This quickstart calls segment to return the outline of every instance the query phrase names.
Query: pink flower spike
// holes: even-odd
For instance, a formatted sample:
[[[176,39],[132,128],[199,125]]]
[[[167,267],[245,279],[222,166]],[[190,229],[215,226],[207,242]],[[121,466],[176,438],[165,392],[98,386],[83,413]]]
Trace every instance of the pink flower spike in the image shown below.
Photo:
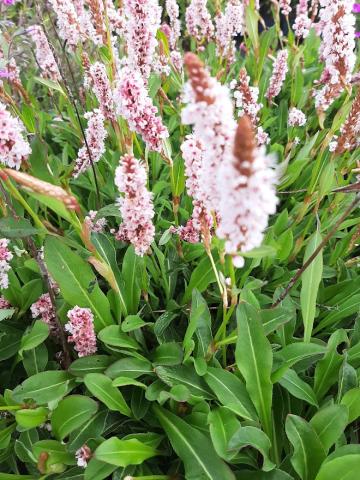
[[[279,51],[276,58],[274,62],[273,72],[270,81],[269,86],[265,95],[268,99],[271,102],[280,92],[286,77],[288,70],[287,59],[288,61],[288,51],[284,49],[284,50]]]
[[[27,140],[24,135],[25,129],[23,125],[19,119],[11,115],[6,108],[6,106],[0,102],[0,163],[11,168],[19,169],[23,160],[27,159],[31,152],[31,148]]]
[[[140,256],[145,255],[154,239],[155,229],[153,222],[154,212],[152,198],[152,193],[148,191],[146,187],[147,181],[147,175],[144,167],[134,156],[127,154],[122,157],[115,173],[115,183],[120,192],[124,196],[119,198],[118,202],[123,221],[120,227],[117,237],[119,239],[128,241],[134,246],[136,254]]]
[[[69,318],[69,322],[65,326],[65,330],[71,334],[68,338],[68,343],[74,343],[74,347],[77,352],[79,357],[95,354],[97,350],[96,341],[96,337],[94,329],[94,318],[90,308],[82,308],[76,305],[74,308],[68,311],[67,316]]]
[[[42,27],[38,25],[33,25],[28,31],[35,45],[35,54],[37,62],[41,70],[41,76],[58,82],[61,78],[59,70],[52,51]]]
[[[42,321],[48,325],[50,330],[51,335],[56,338],[60,338],[59,328],[56,321],[56,314],[53,308],[51,300],[49,293],[44,293],[46,294],[41,295],[37,301],[31,305],[30,309],[33,319],[40,317]]]
[[[9,263],[13,257],[13,255],[10,251],[8,247],[9,243],[9,240],[3,237],[0,241],[0,289],[8,289],[9,283],[8,272],[11,268]]]
[[[138,70],[133,70],[128,67],[124,67],[121,71],[119,77],[114,93],[114,97],[118,114],[123,116],[128,122],[130,130],[134,131],[141,135],[148,148],[151,150],[160,152],[163,150],[162,141],[169,136],[167,128],[163,125],[161,117],[157,116],[157,109],[153,104],[148,92],[142,76]]]

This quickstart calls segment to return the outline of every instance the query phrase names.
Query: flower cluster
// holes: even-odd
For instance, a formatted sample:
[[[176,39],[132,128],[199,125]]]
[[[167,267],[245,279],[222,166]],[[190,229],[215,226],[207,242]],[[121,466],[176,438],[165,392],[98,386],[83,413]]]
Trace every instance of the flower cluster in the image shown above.
[[[279,4],[280,10],[282,14],[288,16],[292,10],[291,5],[291,0],[279,0]]]
[[[315,93],[315,102],[316,108],[320,111],[326,111],[333,101],[343,92],[345,84],[350,84],[356,58],[354,53],[355,45],[355,18],[352,12],[352,2],[345,0],[320,0],[321,9],[320,16],[322,42],[320,50],[322,59],[326,64],[319,82],[323,87]]]
[[[288,117],[288,125],[292,127],[304,126],[306,123],[306,117],[304,113],[300,110],[294,107],[290,109]]]
[[[11,308],[11,305],[9,301],[2,296],[0,296],[0,310],[8,309]]]
[[[96,218],[98,212],[93,210],[90,210],[84,220],[87,227],[90,232],[100,233],[103,232],[107,224],[107,222],[105,218],[104,217]]]
[[[233,118],[233,107],[228,88],[211,77],[198,57],[191,53],[187,53],[184,60],[189,74],[189,82],[186,86],[185,96],[184,100],[187,104],[182,113],[182,123],[193,125],[194,134],[204,147],[203,156],[203,163],[204,167],[201,172],[200,183],[207,194],[203,200],[208,211],[216,211],[218,206],[219,198],[217,179],[219,168],[224,159],[228,155],[236,124]]]
[[[118,239],[129,241],[134,247],[137,255],[142,256],[147,253],[154,238],[155,233],[155,229],[152,221],[154,214],[152,199],[152,194],[146,189],[147,178],[146,171],[143,165],[132,155],[123,155],[120,161],[120,165],[116,168],[115,183],[119,191],[124,196],[119,198],[119,206],[123,221],[119,229],[117,236]]]
[[[244,263],[241,253],[248,251],[260,245],[263,238],[263,233],[268,224],[268,217],[276,211],[277,200],[275,185],[278,178],[272,165],[272,158],[267,156],[263,147],[256,147],[253,127],[249,118],[245,114],[239,121],[235,137],[233,155],[228,157],[220,168],[219,180],[219,187],[222,193],[219,208],[221,221],[217,229],[217,235],[225,241],[225,251],[233,257],[234,266],[242,267]]]
[[[270,102],[280,93],[283,84],[285,80],[288,69],[288,63],[287,65],[288,57],[288,50],[282,50],[278,52],[278,53],[274,63],[272,77],[271,75],[269,86],[266,92],[266,96]]]
[[[127,23],[125,34],[127,49],[127,61],[129,66],[133,69],[138,69],[146,80],[149,77],[152,67],[155,50],[157,45],[156,32],[160,28],[161,16],[161,9],[157,0],[126,0],[124,7],[124,12]]]
[[[294,25],[294,31],[296,36],[300,38],[306,38],[308,35],[312,24],[311,20],[308,15],[308,0],[299,0],[296,10],[296,17]]]
[[[87,58],[84,56],[84,61],[86,70],[86,74],[84,84],[86,88],[93,89],[101,110],[105,118],[109,120],[115,120],[114,109],[113,95],[109,79],[106,72],[105,65],[99,61],[91,65],[87,65]]]
[[[56,318],[56,313],[53,308],[53,307],[49,293],[46,293],[41,295],[39,299],[36,302],[32,304],[30,309],[32,314],[32,318],[36,318],[40,317],[43,322],[49,326],[50,333],[55,339],[60,337],[59,327]]]
[[[35,44],[35,51],[36,59],[41,71],[41,75],[45,78],[48,78],[52,80],[57,81],[61,79],[60,73],[55,59],[53,53],[46,36],[43,31],[42,27],[38,25],[33,25],[28,31],[31,37]]]
[[[182,227],[182,229],[179,233],[182,238],[188,241],[190,237],[193,244],[197,234],[197,239],[200,233],[205,229],[209,229],[212,225],[212,217],[206,206],[209,202],[208,194],[204,189],[200,178],[201,173],[204,169],[204,147],[200,140],[193,135],[188,135],[185,139],[181,146],[181,150],[185,165],[185,169],[187,193],[193,198],[193,211],[192,216],[186,227]]]
[[[165,4],[166,6],[166,10],[170,20],[170,25],[168,35],[170,48],[175,50],[177,41],[181,34],[181,24],[179,18],[179,8],[178,4],[176,0],[166,0]]]
[[[97,350],[96,341],[96,337],[94,329],[93,314],[89,308],[82,308],[76,305],[74,308],[68,311],[67,315],[69,322],[65,326],[65,330],[70,333],[68,340],[69,343],[74,343],[74,347],[77,352],[79,357],[95,354]]]
[[[31,152],[31,148],[27,140],[23,135],[25,130],[23,125],[19,119],[11,115],[4,104],[0,102],[0,163],[1,163],[9,167],[19,169],[23,161],[27,159]]]
[[[230,0],[227,4],[224,13],[220,12],[216,18],[215,22],[216,26],[216,35],[215,37],[217,46],[218,54],[228,58],[230,60],[234,59],[235,51],[235,42],[234,37],[241,34],[243,30],[244,20],[244,8],[240,0]]]
[[[85,117],[88,121],[88,125],[85,134],[86,142],[79,151],[74,170],[72,175],[76,178],[92,166],[90,165],[99,161],[105,152],[105,141],[107,134],[107,132],[104,126],[104,116],[100,110],[97,109],[93,111],[86,113]]]
[[[57,25],[60,37],[70,48],[75,49],[77,45],[86,39],[87,35],[82,24],[79,22],[79,18],[75,9],[74,3],[67,0],[49,0],[50,3],[57,17]]]
[[[8,247],[9,243],[9,240],[5,238],[1,238],[0,241],[0,289],[7,289],[9,285],[8,271],[11,269],[9,262],[12,260],[13,256]]]
[[[239,73],[239,82],[237,86],[235,80],[234,84],[236,88],[234,92],[234,96],[236,103],[236,107],[239,108],[239,117],[245,114],[249,117],[254,129],[257,129],[257,140],[259,145],[268,143],[268,135],[262,128],[258,126],[259,120],[259,113],[263,105],[258,103],[259,91],[258,87],[254,87],[250,86],[250,78],[247,74],[246,69],[242,68]]]
[[[189,34],[193,36],[200,41],[204,38],[209,40],[213,37],[214,31],[214,27],[212,23],[211,16],[206,5],[208,0],[191,0],[191,1],[186,10],[185,18],[186,22],[186,27]]]
[[[360,91],[358,91],[357,95],[354,100],[349,114],[345,122],[340,131],[340,135],[336,144],[335,150],[338,155],[346,151],[350,151],[354,149],[360,145]]]
[[[75,456],[77,460],[77,465],[82,468],[86,468],[88,463],[92,456],[92,452],[90,448],[85,444],[82,447],[76,451]]]
[[[123,116],[128,122],[130,129],[140,134],[150,150],[162,152],[162,141],[168,137],[168,132],[162,121],[161,117],[156,116],[157,110],[148,94],[144,81],[140,73],[136,70],[132,70],[125,66],[120,73],[114,95],[117,111],[118,114]]]

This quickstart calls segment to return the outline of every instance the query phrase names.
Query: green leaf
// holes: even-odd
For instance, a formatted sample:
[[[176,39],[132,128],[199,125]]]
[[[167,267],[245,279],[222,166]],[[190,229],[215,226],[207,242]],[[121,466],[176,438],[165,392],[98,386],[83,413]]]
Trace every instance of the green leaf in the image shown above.
[[[66,447],[67,446],[55,440],[41,440],[33,444],[33,453],[37,460],[43,452],[46,452],[49,456],[48,462],[53,463],[62,463],[67,465],[71,465],[75,464],[75,460],[74,455],[67,452]]]
[[[106,297],[99,287],[95,276],[90,266],[61,241],[57,238],[48,236],[45,243],[45,258],[46,264],[53,278],[59,285],[62,294],[67,303],[72,306],[89,307],[94,315],[94,323],[97,330],[101,328],[114,323],[111,315],[109,303]]]
[[[0,321],[4,320],[5,319],[11,318],[15,311],[15,309],[13,308],[10,308],[6,309],[1,309],[0,312]]]
[[[191,298],[193,290],[196,289],[200,292],[203,292],[208,286],[210,284],[216,281],[216,279],[212,265],[208,256],[204,257],[193,271],[188,285],[185,291],[182,303],[187,303]],[[216,264],[217,260],[215,255]]]
[[[311,338],[316,308],[316,302],[323,269],[323,263],[322,252],[320,252],[312,262],[308,268],[302,273],[302,284],[300,296],[301,309],[302,313],[304,329],[304,342],[310,342]],[[311,237],[305,251],[304,260],[304,264],[320,244],[322,240],[321,234],[317,231]]]
[[[97,402],[87,396],[79,395],[71,395],[60,401],[58,405],[53,412],[51,418],[51,424],[54,435],[57,439],[62,440],[66,437],[73,431],[77,429],[96,413],[98,406]]]
[[[46,347],[43,343],[34,349],[27,351],[23,352],[23,364],[28,376],[31,376],[44,371],[48,362],[48,352]]]
[[[271,415],[272,397],[272,392],[273,386],[271,380],[271,372],[273,360],[271,345],[265,335],[263,326],[255,308],[248,304],[243,303],[238,306],[237,310],[238,336],[235,355],[237,365],[246,383],[246,388],[253,403],[257,411],[265,432],[271,439],[272,423]]]
[[[289,369],[282,377],[279,381],[280,385],[290,392],[289,393],[295,397],[305,401],[306,402],[317,407],[318,405],[317,399],[312,387],[300,378],[294,370]]]
[[[139,315],[130,315],[125,318],[121,325],[121,328],[123,332],[130,332],[134,330],[136,330],[142,327],[147,325],[147,323],[143,321]]]
[[[135,379],[143,375],[154,373],[150,362],[144,359],[144,360],[137,358],[126,357],[115,362],[107,368],[105,374],[111,378],[115,378],[119,376],[124,376]]]
[[[326,353],[324,357],[318,362],[315,369],[314,382],[314,390],[319,401],[322,399],[332,385],[336,383],[338,379],[340,369],[343,362],[343,356],[337,352],[337,347],[341,344],[348,341],[348,340],[345,330],[338,330],[332,334],[329,339]]]
[[[100,461],[93,457],[88,464],[85,470],[84,476],[84,480],[100,480],[107,479],[117,468],[116,466],[105,463]]]
[[[220,458],[217,454],[209,438],[201,432],[188,424],[182,419],[157,405],[154,405],[153,410],[166,433],[174,450],[184,463],[186,480],[193,480],[205,479],[212,480],[235,480],[234,475],[228,467]]]
[[[106,407],[99,409],[95,415],[91,417],[77,429],[70,434],[69,441],[67,444],[68,452],[74,452],[86,443],[90,439],[99,437],[105,429],[106,422],[107,418],[110,414]]]
[[[5,217],[0,219],[0,236],[8,238],[23,238],[29,236],[38,234],[40,231],[32,226],[29,220],[23,218],[17,219],[10,217]]]
[[[100,331],[97,338],[107,345],[129,349],[139,349],[139,345],[133,338],[121,331],[121,327],[117,325],[113,325],[106,327]]]
[[[125,401],[121,393],[117,388],[112,385],[111,379],[104,375],[99,373],[89,373],[84,378],[84,382],[89,391],[99,400],[106,405],[109,409],[114,411],[118,411],[124,415],[131,416],[131,411]]]
[[[243,427],[241,426],[235,433],[232,437],[229,443],[228,447],[230,451],[234,450],[238,451],[245,447],[250,446],[254,448],[260,452],[263,457],[263,467],[262,467],[264,471],[269,471],[275,468],[275,464],[271,461],[269,457],[269,453],[271,448],[271,443],[267,435],[263,431],[256,427],[248,426]]]
[[[204,399],[212,399],[213,395],[205,382],[202,378],[198,376],[193,368],[189,366],[182,365],[180,366],[166,367],[160,366],[156,367],[155,371],[158,376],[163,382],[172,387],[179,384],[184,385],[188,388],[192,395]]]
[[[19,425],[23,428],[30,429],[38,426],[44,423],[47,419],[48,411],[45,407],[39,407],[32,409],[23,409],[16,411],[15,415],[15,419],[18,425]]]
[[[322,462],[325,458],[326,454],[318,436],[312,426],[303,419],[295,415],[288,415],[286,420],[285,429],[288,437],[293,446],[294,450],[291,458],[291,462],[295,470],[302,480],[314,480]]]
[[[208,417],[209,429],[212,442],[217,454],[226,461],[231,461],[235,454],[228,452],[228,445],[231,438],[240,426],[240,423],[233,412],[224,407],[219,407],[210,411]]]
[[[43,85],[52,90],[59,92],[62,96],[66,97],[66,95],[60,84],[58,82],[40,77],[34,77],[34,80],[39,83]]]
[[[280,380],[286,371],[291,367],[302,360],[315,358],[314,360],[319,356],[324,354],[326,350],[326,347],[316,344],[298,342],[300,343],[293,343],[288,345],[274,354],[274,371],[272,375],[272,380],[274,383]]]
[[[73,377],[64,371],[45,371],[32,376],[25,380],[21,385],[17,386],[13,392],[13,398],[16,402],[20,403],[26,399],[33,399],[37,404],[42,405],[46,404],[51,401],[57,400],[61,398],[67,393],[69,381]]]
[[[103,355],[93,355],[79,358],[70,364],[69,372],[76,376],[82,377],[89,373],[101,373],[105,371],[107,367],[111,364],[112,360],[111,356]]]
[[[137,314],[138,308],[141,292],[138,282],[139,270],[141,259],[135,254],[134,247],[130,246],[127,250],[123,259],[122,268],[122,274],[124,282],[124,298],[126,303],[127,309],[128,314]]]
[[[317,476],[316,475],[316,480],[358,480],[359,476],[360,464],[360,454],[354,454],[352,455],[346,455],[332,459],[326,460],[321,467],[319,472]]]
[[[349,414],[348,423],[350,423],[360,417],[360,388],[354,388],[345,393],[341,401],[341,404],[347,407],[348,409]]]
[[[257,421],[257,416],[256,411],[247,391],[245,386],[238,377],[228,371],[218,368],[208,367],[207,372],[203,378],[213,391],[222,404],[231,411],[245,419]]]
[[[23,335],[19,352],[20,356],[24,351],[31,350],[42,344],[49,335],[49,328],[47,324],[42,321],[36,320],[34,324],[30,331]]]
[[[115,437],[112,437],[100,444],[100,446],[95,450],[94,455],[95,458],[100,461],[121,467],[125,467],[129,465],[140,465],[146,460],[157,455],[156,449],[136,439],[125,440],[121,440]]]
[[[245,252],[241,252],[241,256],[245,257],[246,258],[251,258],[260,259],[266,257],[273,257],[275,256],[277,252],[275,248],[269,245],[262,245],[262,246],[254,248],[251,250]]]
[[[323,408],[314,415],[310,421],[310,424],[317,434],[324,448],[327,452],[335,443],[343,433],[348,423],[348,409],[343,405],[337,405],[333,404]]]
[[[290,475],[281,470],[276,469],[269,472],[241,470],[237,476],[237,480],[295,480]]]
[[[158,346],[155,351],[153,357],[153,362],[155,365],[170,366],[179,365],[183,360],[183,350],[180,344],[173,342],[165,343]]]

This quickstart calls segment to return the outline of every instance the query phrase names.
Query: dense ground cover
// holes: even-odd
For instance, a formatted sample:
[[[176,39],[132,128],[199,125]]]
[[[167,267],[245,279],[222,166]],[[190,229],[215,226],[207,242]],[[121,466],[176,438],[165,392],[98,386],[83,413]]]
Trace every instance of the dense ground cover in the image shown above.
[[[274,1],[260,7],[256,1],[186,2],[148,0],[0,1],[0,480],[57,478],[61,479],[216,480],[357,480],[360,467],[359,427],[360,389],[359,171],[360,103],[356,24],[360,6],[346,0]]]

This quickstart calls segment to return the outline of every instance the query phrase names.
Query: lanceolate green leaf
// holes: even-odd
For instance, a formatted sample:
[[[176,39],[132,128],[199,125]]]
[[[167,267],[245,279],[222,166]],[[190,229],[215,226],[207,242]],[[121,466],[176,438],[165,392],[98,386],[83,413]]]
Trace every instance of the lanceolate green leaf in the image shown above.
[[[239,305],[237,310],[238,336],[235,355],[238,368],[245,380],[247,390],[251,399],[255,406],[264,429],[271,439],[272,437],[272,423],[271,416],[272,394],[271,370],[273,360],[271,346],[265,335],[262,323],[255,308],[244,303]]]
[[[352,455],[346,455],[327,461],[322,465],[318,474],[316,477],[316,480],[358,480],[359,476],[360,466],[360,454],[354,454]]]
[[[322,276],[323,265],[322,252],[320,252],[305,271],[302,275],[302,284],[300,296],[301,309],[302,313],[304,328],[304,341],[310,343],[315,315],[317,294]],[[320,233],[317,230],[310,239],[305,251],[304,264],[307,260],[320,244],[322,240]]]
[[[326,451],[328,452],[331,446],[337,441],[344,431],[348,423],[349,416],[347,407],[344,405],[338,405],[334,404],[323,408],[314,415],[310,421],[310,424],[317,434]]]
[[[70,305],[90,308],[95,318],[95,325],[98,330],[101,328],[114,323],[111,315],[109,303],[106,297],[97,284],[96,278],[89,264],[75,253],[60,240],[54,237],[47,237],[45,244],[45,256],[46,264],[52,276],[59,285],[62,294],[64,298]]]
[[[64,371],[45,371],[32,376],[27,379],[13,391],[13,397],[15,401],[20,402],[24,401],[26,399],[32,399],[38,404],[43,405],[51,401],[59,399],[67,393],[69,381],[73,377]]]
[[[156,449],[136,439],[122,440],[116,437],[112,437],[105,441],[96,449],[94,454],[96,459],[109,464],[121,467],[125,467],[129,465],[138,465],[142,463],[146,460],[157,455]]]
[[[245,386],[238,377],[228,371],[218,368],[208,367],[207,372],[204,376],[204,379],[213,391],[221,403],[230,410],[245,419],[257,421],[257,416],[256,411],[247,391]]]
[[[98,399],[106,405],[109,409],[114,411],[118,411],[124,415],[131,416],[131,411],[127,405],[124,398],[119,389],[113,386],[111,379],[104,375],[100,373],[88,373],[84,378],[84,382],[89,391]]]
[[[186,480],[197,480],[201,479],[212,480],[235,480],[235,476],[217,454],[209,438],[203,433],[186,423],[184,420],[158,405],[153,405],[154,412],[167,435],[175,451],[184,463]]]
[[[302,380],[294,370],[289,369],[282,377],[279,381],[280,385],[290,392],[289,393],[295,397],[300,399],[314,406],[318,406],[317,398],[313,390],[309,384]]]
[[[81,395],[71,395],[60,401],[60,402],[53,412],[51,418],[52,429],[56,438],[62,441],[70,433],[78,428],[97,412],[98,405],[96,401],[88,397]]]
[[[295,415],[288,415],[285,427],[287,436],[292,444],[294,450],[291,458],[291,462],[295,470],[298,474],[301,480],[314,480],[322,462],[326,458],[325,450],[312,426],[303,419]]]

